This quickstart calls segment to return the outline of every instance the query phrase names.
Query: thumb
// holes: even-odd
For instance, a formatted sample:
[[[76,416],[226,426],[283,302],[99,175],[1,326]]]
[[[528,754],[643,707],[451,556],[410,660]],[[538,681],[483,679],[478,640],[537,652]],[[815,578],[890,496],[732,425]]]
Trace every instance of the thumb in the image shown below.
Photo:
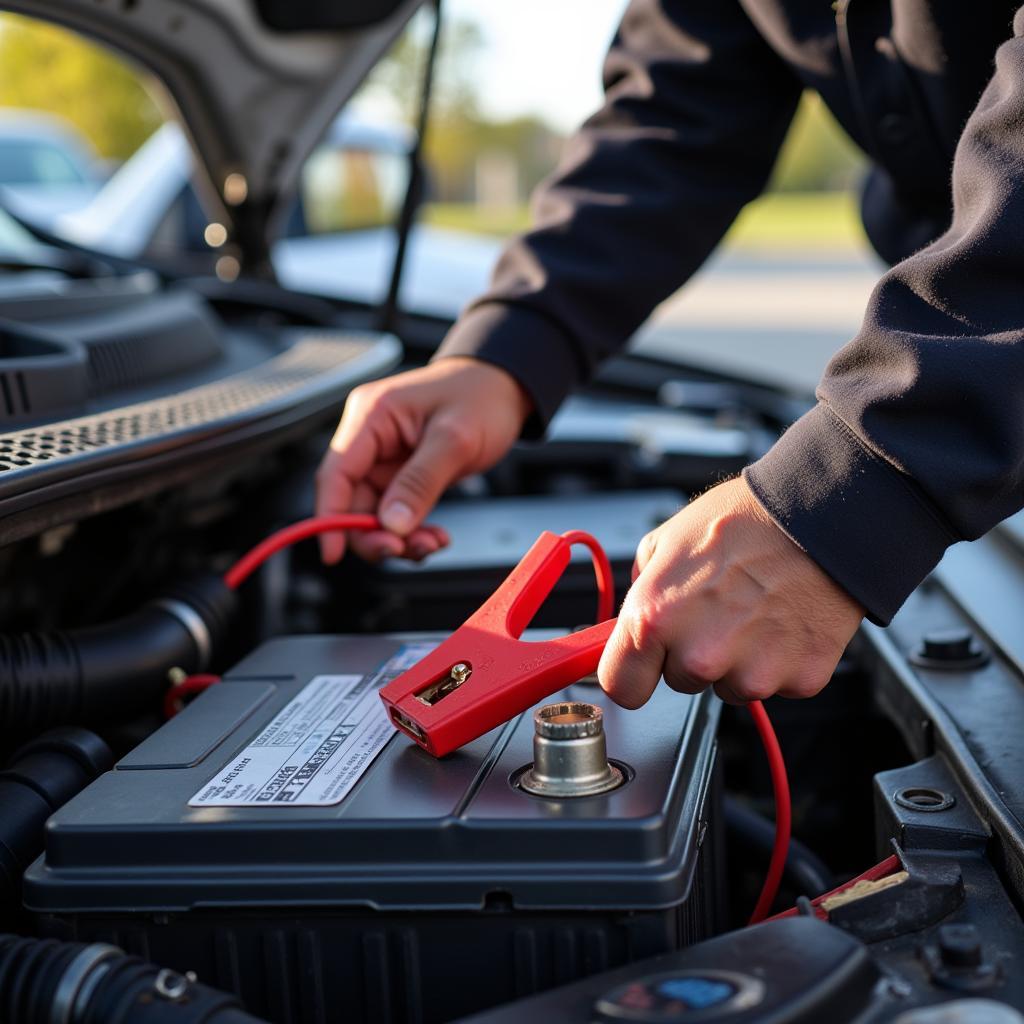
[[[465,432],[443,419],[435,419],[428,422],[422,441],[402,468],[398,471],[383,495],[380,505],[380,519],[384,528],[405,537],[423,521],[446,488],[460,474],[469,459],[471,444]]]

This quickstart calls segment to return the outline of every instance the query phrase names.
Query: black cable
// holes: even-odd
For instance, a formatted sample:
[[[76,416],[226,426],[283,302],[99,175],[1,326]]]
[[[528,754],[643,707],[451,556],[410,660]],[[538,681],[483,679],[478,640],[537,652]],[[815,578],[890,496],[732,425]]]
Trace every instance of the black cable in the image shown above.
[[[102,773],[113,767],[114,757],[107,745],[95,734],[79,728],[64,728],[50,731],[18,751],[0,775],[0,921],[13,916],[20,901],[21,881],[25,870],[43,849],[45,823],[52,814]]]
[[[784,875],[785,880],[802,894],[814,897],[830,890],[834,883],[834,875],[818,855],[797,839],[791,837]],[[730,796],[724,798],[724,812],[727,831],[747,845],[757,850],[759,857],[767,857],[772,848],[775,833],[774,824]]]
[[[429,112],[435,66],[442,26],[441,0],[433,0],[434,12],[434,26],[424,65],[414,141],[408,156],[409,166],[409,179],[396,227],[397,242],[387,294],[382,304],[380,318],[380,330],[391,332],[396,330],[400,291],[410,232],[421,200],[424,186],[423,161],[422,154],[429,121]]]

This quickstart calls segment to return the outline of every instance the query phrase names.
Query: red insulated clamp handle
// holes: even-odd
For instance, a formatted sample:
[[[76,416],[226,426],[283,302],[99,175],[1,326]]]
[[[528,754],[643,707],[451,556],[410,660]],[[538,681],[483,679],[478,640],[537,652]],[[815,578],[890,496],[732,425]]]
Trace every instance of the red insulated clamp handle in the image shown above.
[[[436,757],[447,754],[519,714],[551,694],[595,671],[615,624],[614,618],[574,633],[546,641],[524,642],[520,637],[569,564],[571,543],[563,537],[545,530],[489,600],[454,633],[417,664],[383,688],[380,695],[395,726]]]

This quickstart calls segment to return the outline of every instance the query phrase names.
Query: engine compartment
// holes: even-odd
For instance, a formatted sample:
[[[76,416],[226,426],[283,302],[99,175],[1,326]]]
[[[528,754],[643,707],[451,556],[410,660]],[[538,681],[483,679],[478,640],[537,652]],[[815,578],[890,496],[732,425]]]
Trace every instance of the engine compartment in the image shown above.
[[[206,332],[202,358],[183,348],[185,368],[92,371],[77,402],[6,420],[0,481],[0,743],[11,791],[0,831],[4,931],[91,944],[102,942],[240,996],[251,1014],[276,1021],[445,1021],[481,1011],[483,1019],[664,1019],[664,977],[719,978],[721,1002],[672,1010],[739,1020],[887,1020],[968,996],[1024,1006],[1017,960],[1024,948],[1019,912],[1024,888],[1021,651],[1011,612],[1024,594],[1024,553],[1014,521],[969,548],[955,549],[885,631],[866,625],[817,699],[769,704],[790,772],[795,838],[776,911],[801,905],[801,920],[743,929],[770,854],[772,802],[765,760],[747,717],[714,700],[664,692],[638,713],[617,710],[590,681],[576,683],[562,698],[598,703],[606,716],[609,755],[631,773],[620,790],[577,800],[545,800],[515,789],[515,774],[531,761],[529,715],[439,762],[389,732],[339,800],[319,806],[248,807],[190,804],[319,677],[351,676],[375,690],[401,645],[431,643],[460,624],[485,599],[541,529],[590,528],[608,548],[622,594],[638,540],[691,496],[755,458],[803,407],[800,397],[632,356],[613,362],[584,396],[567,405],[544,444],[520,444],[495,470],[457,485],[437,512],[454,536],[452,549],[420,565],[366,565],[353,558],[325,571],[311,543],[284,550],[230,597],[215,582],[240,554],[278,527],[309,514],[315,468],[348,388],[395,365],[401,350],[359,310],[202,284],[175,300],[150,281],[142,293]],[[75,333],[106,353],[148,324],[152,308],[125,325],[125,303],[82,295],[128,288],[124,281],[53,289],[33,306],[29,289],[0,300],[7,338]],[[894,855],[905,879],[828,911],[842,942],[795,983],[792,965],[818,941],[811,899]],[[566,631],[594,619],[590,566],[573,563],[532,626]],[[224,677],[165,722],[162,698],[179,673],[211,672]],[[401,328],[405,365],[422,360],[445,325],[412,317]],[[110,751],[69,782],[58,765],[81,762],[81,743],[52,729],[88,729]],[[612,991],[655,976],[654,997],[617,1017]],[[41,765],[17,751],[40,736],[66,759]],[[25,346],[4,343],[0,373],[25,373]],[[215,396],[196,420],[180,421],[197,388]],[[854,977],[830,1003],[795,997]],[[130,436],[95,430],[99,422],[121,420]]]

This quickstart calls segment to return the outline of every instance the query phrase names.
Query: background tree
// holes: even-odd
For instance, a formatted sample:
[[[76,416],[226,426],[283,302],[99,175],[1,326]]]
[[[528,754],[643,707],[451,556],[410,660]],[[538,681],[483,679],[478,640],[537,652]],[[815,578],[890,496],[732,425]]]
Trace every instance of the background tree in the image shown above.
[[[813,192],[845,190],[855,186],[863,171],[865,158],[835,120],[819,96],[812,92],[805,92],[785,142],[772,178],[771,189],[785,192]]]
[[[65,118],[90,141],[101,157],[118,160],[128,157],[163,120],[139,72],[108,50],[87,41],[75,33],[39,21],[13,15],[0,16],[0,105],[43,110]]]

